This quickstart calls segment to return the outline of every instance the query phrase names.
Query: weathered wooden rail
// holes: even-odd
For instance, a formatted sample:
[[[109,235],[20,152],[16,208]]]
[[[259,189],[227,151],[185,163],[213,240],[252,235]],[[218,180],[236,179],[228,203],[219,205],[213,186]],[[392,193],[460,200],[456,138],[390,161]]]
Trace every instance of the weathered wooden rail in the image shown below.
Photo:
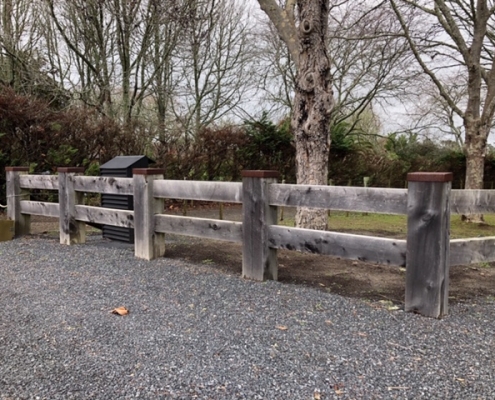
[[[94,177],[82,176],[83,170],[79,168],[58,168],[58,176],[39,176],[27,174],[28,169],[23,167],[7,167],[7,194],[8,218],[15,221],[15,236],[30,233],[30,215],[58,216],[60,223],[60,243],[68,245],[85,242],[85,222],[135,228],[135,256],[148,260],[165,255],[164,233],[171,233],[243,243],[243,276],[254,280],[277,279],[277,249],[287,249],[406,267],[405,309],[438,318],[448,313],[449,266],[495,260],[495,237],[450,240],[450,214],[495,213],[495,190],[451,190],[452,173],[413,173],[408,175],[408,189],[392,189],[278,184],[276,171],[243,171],[243,183],[164,180],[162,169],[135,169],[133,178]],[[402,240],[287,227],[277,225],[277,206],[302,207],[351,211],[407,215],[408,227],[407,240]],[[243,203],[243,221],[239,222],[168,215],[163,215],[163,202],[164,198],[236,203]],[[110,209],[83,205],[83,197],[86,192],[134,195],[134,211]],[[60,203],[29,201],[29,192],[33,189],[58,190]]]

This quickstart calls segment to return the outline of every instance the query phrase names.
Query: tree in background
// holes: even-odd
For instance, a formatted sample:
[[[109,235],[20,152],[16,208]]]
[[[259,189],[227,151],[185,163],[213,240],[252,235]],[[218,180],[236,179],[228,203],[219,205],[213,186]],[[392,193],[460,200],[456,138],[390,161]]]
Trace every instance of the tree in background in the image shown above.
[[[176,119],[187,139],[193,139],[201,131],[241,107],[249,97],[249,92],[253,90],[252,47],[253,41],[246,8],[238,3],[227,0],[190,0],[188,18],[175,53],[176,68],[175,77],[177,81],[172,106]]]
[[[41,4],[23,0],[0,0],[0,83],[14,89],[18,93],[35,96],[48,101],[55,107],[66,107],[70,99],[70,93],[52,76],[52,70],[45,54],[43,36],[37,22],[41,16]]]
[[[345,1],[330,7],[326,42],[327,52],[332,56],[331,74],[333,78],[333,90],[335,94],[335,103],[326,128],[331,132],[335,126],[339,126],[339,133],[344,125],[346,135],[354,135],[361,139],[368,133],[372,135],[377,134],[376,129],[369,133],[361,122],[368,118],[377,103],[386,105],[392,98],[394,102],[406,94],[404,89],[417,77],[417,71],[410,70],[411,56],[407,43],[400,34],[401,27],[392,11],[374,5],[367,1]],[[259,54],[263,75],[263,88],[267,94],[266,100],[277,115],[293,112],[293,96],[298,86],[296,78],[297,65],[293,62],[294,58],[282,35],[277,35],[276,26],[272,23],[265,26],[259,34],[263,47]],[[289,2],[285,2],[285,10],[289,6]]]
[[[464,130],[464,150],[466,157],[466,189],[483,189],[484,162],[487,149],[487,141],[491,128],[495,111],[495,59],[493,55],[495,37],[493,31],[495,20],[495,4],[486,0],[469,1],[465,0],[453,1],[435,0],[430,8],[425,2],[405,0],[390,0],[391,5],[401,24],[403,32],[418,63],[423,71],[432,81],[445,103],[462,119]],[[463,70],[464,79],[454,81],[454,85],[466,85],[466,97],[460,99],[452,94],[459,91],[448,88],[452,83],[448,76],[458,73]],[[483,222],[483,215],[470,215],[465,218],[474,222]]]
[[[294,137],[296,149],[296,171],[298,184],[326,185],[328,181],[328,162],[330,146],[329,127],[330,116],[334,105],[332,87],[332,79],[330,69],[330,61],[327,50],[327,35],[329,8],[329,0],[287,0],[284,5],[280,5],[274,0],[258,0],[262,10],[267,14],[280,36],[287,46],[297,71],[291,122],[291,126]],[[296,215],[296,226],[325,230],[327,226],[327,214],[325,210],[315,210],[304,208],[298,208]]]
[[[329,52],[332,56],[332,69],[335,97],[335,105],[330,128],[343,122],[347,122],[351,131],[372,114],[379,104],[385,106],[391,102],[395,103],[409,95],[404,89],[417,79],[418,72],[410,68],[412,56],[407,43],[401,35],[401,27],[392,11],[367,0],[344,1],[332,8],[329,26],[328,41]],[[359,131],[365,134],[362,123]],[[369,131],[370,135],[378,133]]]

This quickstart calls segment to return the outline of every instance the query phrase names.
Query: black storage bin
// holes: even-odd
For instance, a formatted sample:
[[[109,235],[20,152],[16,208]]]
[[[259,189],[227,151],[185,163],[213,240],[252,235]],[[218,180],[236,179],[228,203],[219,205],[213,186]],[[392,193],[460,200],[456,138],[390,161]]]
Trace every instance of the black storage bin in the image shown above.
[[[100,175],[111,177],[132,177],[132,170],[135,168],[148,168],[154,161],[145,156],[118,156],[100,166]],[[109,194],[101,194],[101,207],[125,210],[133,210],[133,196]],[[104,238],[130,243],[134,243],[134,229],[127,228],[108,225],[103,225],[102,232]]]

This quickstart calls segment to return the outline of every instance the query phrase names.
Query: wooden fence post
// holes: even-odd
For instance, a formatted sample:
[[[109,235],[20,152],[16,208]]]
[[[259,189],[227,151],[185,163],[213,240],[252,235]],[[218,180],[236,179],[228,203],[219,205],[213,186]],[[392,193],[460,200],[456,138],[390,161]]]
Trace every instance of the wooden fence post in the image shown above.
[[[80,167],[61,167],[57,169],[59,181],[59,216],[60,238],[60,243],[65,245],[80,244],[85,243],[86,239],[86,230],[85,223],[76,220],[75,207],[78,204],[83,204],[84,198],[84,193],[74,191],[74,176],[84,174],[84,168]]]
[[[409,173],[408,178],[408,200],[406,274],[405,311],[416,312],[425,316],[437,318],[447,315],[448,311],[449,272],[450,260],[450,200],[452,173]]]
[[[21,213],[21,200],[29,200],[29,190],[21,189],[19,176],[28,174],[29,168],[27,167],[6,167],[7,187],[7,218],[14,221],[14,236],[16,237],[30,233],[30,215]]]
[[[154,180],[163,179],[164,170],[153,168],[138,168],[133,170],[134,204],[134,222],[135,244],[135,256],[143,259],[150,260],[161,257],[165,254],[165,235],[162,233],[155,232],[155,214],[163,213],[163,199],[155,198],[153,194]]]
[[[268,236],[268,225],[277,225],[277,207],[269,205],[269,194],[268,192],[269,184],[276,183],[279,175],[278,171],[242,171],[243,183],[243,253],[242,276],[246,278],[261,281],[265,279],[278,280],[278,269],[277,250],[269,247]]]

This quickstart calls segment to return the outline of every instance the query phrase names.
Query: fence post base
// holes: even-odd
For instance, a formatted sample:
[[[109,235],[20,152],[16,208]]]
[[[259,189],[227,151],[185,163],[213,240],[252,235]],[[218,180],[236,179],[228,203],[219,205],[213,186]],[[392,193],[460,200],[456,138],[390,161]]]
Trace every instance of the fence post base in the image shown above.
[[[165,252],[165,235],[162,233],[155,232],[155,214],[163,213],[163,199],[155,198],[153,194],[153,186],[154,180],[163,179],[164,172],[162,169],[150,168],[138,168],[133,170],[134,202],[134,223],[135,245],[135,256],[142,259],[149,260],[164,256]]]
[[[439,318],[448,314],[448,299],[450,256],[450,198],[452,173],[409,173],[408,178],[408,200],[406,274],[405,311],[416,312],[425,316]]]
[[[6,167],[7,185],[7,218],[14,221],[14,236],[16,237],[30,233],[30,215],[21,213],[21,200],[29,200],[29,190],[21,189],[19,176],[28,174],[29,168],[27,167]]]
[[[242,276],[246,278],[261,281],[265,279],[278,280],[278,269],[277,250],[269,247],[268,236],[268,226],[277,224],[277,207],[269,206],[269,197],[268,188],[271,183],[276,183],[279,175],[278,171],[242,171],[243,183],[243,249]]]

